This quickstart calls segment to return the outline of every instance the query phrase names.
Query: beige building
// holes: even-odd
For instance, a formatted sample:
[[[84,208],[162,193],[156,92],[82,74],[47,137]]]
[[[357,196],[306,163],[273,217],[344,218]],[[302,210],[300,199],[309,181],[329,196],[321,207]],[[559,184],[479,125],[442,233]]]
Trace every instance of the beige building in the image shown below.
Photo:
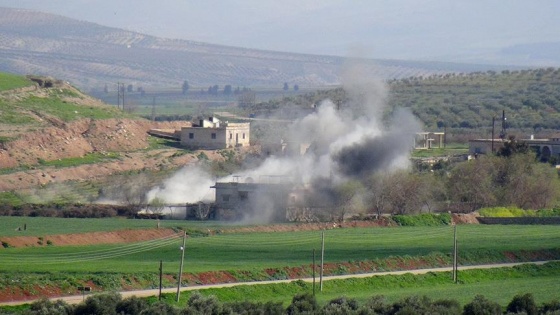
[[[560,159],[560,138],[538,139],[534,139],[532,136],[528,139],[521,139],[517,141],[526,143],[530,148],[536,152],[537,156],[544,160],[547,160],[552,157]],[[498,139],[476,139],[472,140],[469,140],[469,154],[488,154],[492,152],[496,152],[505,145],[503,144],[508,140]]]
[[[215,117],[211,117],[207,120],[204,119],[199,121],[199,124],[193,124],[192,127],[185,127],[181,128],[180,137],[181,145],[194,149],[223,149],[250,145],[250,123],[235,123],[223,122]]]

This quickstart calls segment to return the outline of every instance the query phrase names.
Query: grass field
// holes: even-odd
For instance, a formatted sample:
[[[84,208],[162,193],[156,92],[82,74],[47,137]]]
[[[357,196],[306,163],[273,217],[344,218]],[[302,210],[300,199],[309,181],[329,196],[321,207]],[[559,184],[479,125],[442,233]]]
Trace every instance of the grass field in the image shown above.
[[[151,272],[155,270],[160,260],[164,260],[164,268],[167,273],[178,269],[180,239],[174,238],[133,244],[68,247],[47,246],[28,248],[12,248],[0,249],[0,271],[53,272]],[[321,232],[317,231],[306,232],[225,234],[187,239],[185,257],[185,272],[199,272],[215,270],[254,270],[311,264],[313,249],[320,250]],[[453,232],[451,227],[403,227],[399,228],[341,229],[325,231],[325,262],[338,262],[370,260],[396,256],[425,256],[437,252],[447,254],[452,252]],[[560,226],[497,226],[467,225],[458,227],[459,258],[469,262],[478,256],[483,256],[490,261],[505,251],[552,249],[560,248]],[[103,230],[115,229],[120,221],[122,227],[139,228],[153,226],[155,222],[147,220],[101,220],[95,221],[75,219],[59,222],[75,231],[81,226],[85,231],[98,224],[107,223]],[[179,226],[192,229],[195,225],[182,226],[186,221],[162,222],[167,226]],[[62,231],[65,227],[43,229],[46,236],[51,231]],[[33,231],[34,223],[27,225]]]
[[[2,91],[14,89],[33,85],[34,83],[23,76],[5,73],[0,73],[0,91]]]
[[[447,144],[445,148],[422,149],[412,150],[412,158],[424,158],[441,156],[445,156],[461,154],[466,154],[469,152],[468,145],[462,144],[453,143],[451,144]]]
[[[65,234],[83,233],[101,231],[111,231],[129,229],[138,229],[155,228],[158,223],[154,220],[131,219],[119,218],[96,219],[82,218],[65,218],[4,216],[0,218],[0,237],[5,236],[39,236]],[[160,220],[160,226],[168,228],[179,227],[187,229],[195,229],[199,228],[203,229],[225,227],[214,221],[196,222],[198,221],[171,220]],[[18,227],[23,227],[24,223],[28,229],[25,231],[18,231]]]
[[[538,304],[560,298],[558,281],[560,280],[560,263],[556,262],[540,266],[525,265],[512,268],[500,268],[484,270],[474,270],[460,271],[458,284],[451,283],[451,272],[431,273],[420,275],[409,274],[401,275],[324,281],[323,292],[319,292],[318,279],[316,285],[316,298],[321,305],[337,297],[344,296],[355,299],[363,303],[373,296],[380,295],[385,296],[388,302],[394,302],[405,297],[416,295],[425,295],[434,300],[443,299],[455,299],[462,305],[472,301],[475,295],[482,294],[489,299],[498,303],[503,306],[507,305],[516,294],[533,293]],[[242,286],[233,288],[209,289],[198,291],[205,296],[213,295],[223,302],[243,301],[264,302],[268,301],[281,302],[286,306],[290,303],[292,297],[299,293],[312,292],[312,283],[292,282],[291,283],[253,286]],[[177,305],[183,305],[192,292],[186,292],[181,295],[182,302]],[[166,301],[174,303],[175,294],[166,295]]]

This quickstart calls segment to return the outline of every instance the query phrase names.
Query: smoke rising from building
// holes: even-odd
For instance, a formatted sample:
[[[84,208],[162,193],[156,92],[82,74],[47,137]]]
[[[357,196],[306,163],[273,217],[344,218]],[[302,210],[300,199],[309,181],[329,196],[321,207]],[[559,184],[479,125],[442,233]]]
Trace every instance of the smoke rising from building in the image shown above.
[[[273,155],[267,158],[258,166],[244,171],[238,174],[220,179],[217,182],[233,182],[242,178],[264,183],[282,178],[291,182],[293,186],[309,186],[321,181],[322,185],[315,185],[316,194],[331,195],[333,186],[349,180],[361,180],[378,171],[387,171],[408,166],[409,153],[412,148],[415,133],[421,130],[420,125],[410,112],[403,110],[396,110],[388,124],[384,124],[382,118],[386,108],[387,88],[383,82],[367,78],[360,70],[359,66],[350,65],[345,75],[344,89],[350,96],[350,102],[343,104],[335,104],[329,100],[323,101],[315,111],[295,121],[288,127],[289,143],[310,144],[306,153],[301,155]],[[187,168],[168,180],[162,186],[151,191],[148,195],[148,199],[159,197],[168,202],[199,202],[213,183],[210,176],[195,168]],[[270,209],[262,209],[261,213],[271,216]],[[253,222],[263,222],[262,218],[255,216]],[[274,135],[264,135],[268,139],[274,139]],[[265,200],[257,202],[262,205],[266,204]]]
[[[147,193],[146,198],[148,202],[152,201],[154,198],[158,198],[169,204],[188,203],[193,203],[201,201],[206,202],[210,202],[214,200],[214,191],[210,188],[215,182],[211,175],[201,167],[196,165],[190,165],[184,167],[173,175],[173,176],[167,179],[159,186],[152,189]]]

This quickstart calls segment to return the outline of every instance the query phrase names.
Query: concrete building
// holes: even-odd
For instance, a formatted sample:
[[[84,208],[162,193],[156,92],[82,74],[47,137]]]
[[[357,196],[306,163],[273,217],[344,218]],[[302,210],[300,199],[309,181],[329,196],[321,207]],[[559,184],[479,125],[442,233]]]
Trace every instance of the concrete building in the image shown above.
[[[190,127],[185,127],[181,128],[180,137],[181,145],[193,149],[223,149],[250,145],[250,123],[236,123],[222,122],[215,117],[211,117],[207,120],[201,119],[198,124],[194,124]]]
[[[215,218],[219,220],[241,220],[250,218],[253,220],[267,222],[281,222],[286,221],[287,212],[289,200],[289,196],[292,190],[292,185],[282,180],[267,180],[263,182],[255,183],[251,178],[247,178],[244,182],[217,182],[212,188],[216,188],[215,211]]]
[[[532,136],[528,139],[521,139],[517,141],[526,143],[530,148],[534,150],[541,159],[548,160],[551,156],[560,159],[560,138],[540,139],[534,139]],[[497,152],[504,144],[508,140],[498,139],[475,139],[473,140],[469,140],[469,154],[487,154],[491,152]]]
[[[414,146],[415,149],[431,149],[436,147],[441,149],[444,145],[445,132],[418,132],[415,137]]]

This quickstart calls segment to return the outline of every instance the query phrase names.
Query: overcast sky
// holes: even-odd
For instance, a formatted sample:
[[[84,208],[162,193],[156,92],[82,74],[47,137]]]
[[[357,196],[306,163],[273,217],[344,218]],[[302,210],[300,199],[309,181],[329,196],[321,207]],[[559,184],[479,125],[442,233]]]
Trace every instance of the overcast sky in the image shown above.
[[[282,51],[347,56],[359,51],[362,57],[395,59],[457,61],[473,61],[490,58],[501,49],[512,45],[552,42],[560,42],[560,1],[554,0],[524,1],[514,0],[281,0],[93,0],[0,0],[0,6],[34,9],[101,24],[168,38],[178,38],[226,45]]]

